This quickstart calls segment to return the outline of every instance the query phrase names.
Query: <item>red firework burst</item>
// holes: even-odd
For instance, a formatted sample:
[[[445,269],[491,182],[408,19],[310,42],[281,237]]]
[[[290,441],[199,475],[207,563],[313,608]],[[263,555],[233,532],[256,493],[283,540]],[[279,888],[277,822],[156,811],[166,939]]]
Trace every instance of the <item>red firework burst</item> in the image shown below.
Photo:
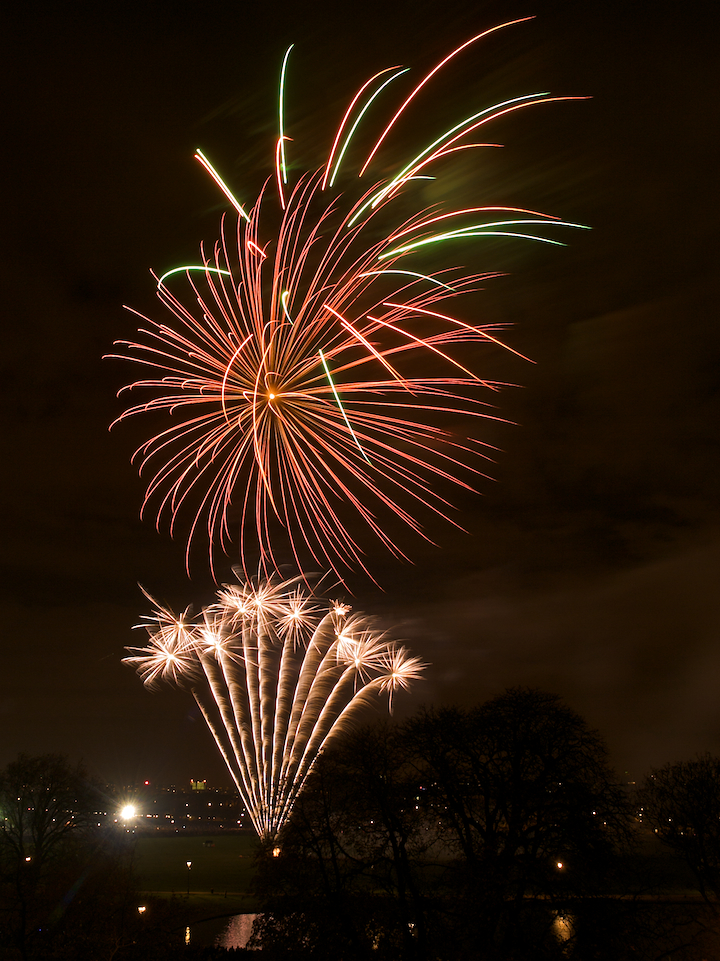
[[[142,471],[150,474],[143,511],[156,504],[158,523],[168,514],[172,532],[185,511],[191,519],[187,555],[200,527],[207,530],[211,567],[215,550],[228,550],[237,529],[243,565],[259,551],[261,569],[267,574],[278,566],[278,551],[290,547],[300,570],[319,565],[343,576],[357,567],[367,569],[356,536],[347,523],[349,508],[392,553],[402,555],[385,522],[392,515],[420,534],[424,533],[412,504],[450,519],[450,503],[439,493],[448,481],[471,489],[486,447],[478,439],[459,439],[443,426],[449,415],[490,416],[482,397],[499,386],[478,376],[458,359],[458,347],[471,343],[500,344],[491,327],[470,323],[450,313],[446,303],[474,290],[490,273],[467,275],[458,267],[423,274],[407,267],[416,251],[456,239],[511,235],[554,244],[544,227],[575,226],[536,211],[513,207],[479,206],[448,210],[436,207],[397,217],[435,162],[456,152],[492,145],[467,142],[468,135],[506,114],[557,98],[544,93],[525,95],[478,111],[441,135],[391,178],[375,183],[354,199],[332,194],[340,166],[361,119],[380,92],[406,71],[393,68],[375,75],[358,92],[341,122],[326,164],[287,187],[282,81],[275,189],[266,184],[254,206],[246,212],[200,150],[196,156],[235,207],[236,215],[223,217],[220,238],[210,255],[201,247],[201,263],[176,269],[158,279],[157,294],[172,318],[168,324],[147,319],[138,342],[120,342],[128,352],[118,355],[149,367],[153,374],[124,388],[150,390],[154,396],[125,410],[119,421],[139,413],[165,415],[169,421],[136,452]],[[449,53],[409,94],[375,143],[360,171],[361,177],[405,108],[447,61],[491,31],[486,31]],[[280,199],[279,217],[266,209],[271,191]]]

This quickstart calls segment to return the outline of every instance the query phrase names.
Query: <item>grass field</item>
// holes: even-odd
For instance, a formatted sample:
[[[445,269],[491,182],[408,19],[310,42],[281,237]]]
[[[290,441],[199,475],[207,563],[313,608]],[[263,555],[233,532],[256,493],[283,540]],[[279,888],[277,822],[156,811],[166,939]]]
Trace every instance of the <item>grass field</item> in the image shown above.
[[[136,839],[134,855],[139,884],[144,896],[159,897],[171,901],[179,923],[178,940],[202,946],[214,944],[235,917],[255,913],[256,904],[250,893],[258,841],[253,832],[243,834],[221,835],[203,835],[141,836]],[[186,868],[189,860],[192,868]]]
[[[142,890],[149,893],[186,895],[188,890],[193,897],[248,895],[255,866],[255,855],[258,845],[256,835],[249,833],[227,835],[183,835],[138,837],[135,848],[135,864]],[[191,862],[191,869],[187,868],[187,861]]]

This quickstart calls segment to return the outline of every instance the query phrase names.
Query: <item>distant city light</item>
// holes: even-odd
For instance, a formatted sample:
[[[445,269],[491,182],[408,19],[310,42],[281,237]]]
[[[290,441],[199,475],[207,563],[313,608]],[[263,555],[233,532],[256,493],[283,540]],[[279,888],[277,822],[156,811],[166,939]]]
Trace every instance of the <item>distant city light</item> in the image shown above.
[[[126,804],[121,810],[120,815],[124,820],[128,820],[132,818],[136,815],[136,807],[132,804]]]

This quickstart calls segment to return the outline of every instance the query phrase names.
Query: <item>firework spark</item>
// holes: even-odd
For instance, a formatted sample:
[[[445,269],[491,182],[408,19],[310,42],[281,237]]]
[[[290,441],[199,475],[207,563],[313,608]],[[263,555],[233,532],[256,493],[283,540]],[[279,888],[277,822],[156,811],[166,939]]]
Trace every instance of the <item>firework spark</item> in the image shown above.
[[[231,585],[218,592],[218,601],[193,619],[187,612],[178,618],[159,604],[146,627],[150,637],[147,645],[131,649],[124,661],[136,667],[145,684],[151,687],[163,679],[191,689],[237,787],[259,837],[272,842],[287,819],[320,751],[358,715],[359,710],[377,694],[387,694],[391,705],[393,695],[419,677],[424,666],[403,647],[372,628],[361,616],[349,616],[349,607],[334,601],[323,615],[316,600],[304,594],[295,581]]]
[[[145,365],[150,375],[124,389],[151,391],[151,398],[125,409],[120,421],[140,413],[166,416],[166,424],[135,452],[142,472],[149,476],[143,511],[156,510],[158,525],[167,515],[172,533],[182,512],[191,518],[188,549],[202,527],[209,535],[211,568],[218,549],[227,552],[237,530],[243,569],[256,568],[255,552],[265,576],[277,570],[289,548],[300,570],[329,567],[342,579],[350,569],[367,569],[357,533],[342,519],[350,506],[369,532],[399,557],[404,554],[389,532],[393,517],[425,538],[420,516],[428,510],[452,522],[451,505],[441,491],[446,482],[474,490],[489,449],[475,437],[458,438],[446,428],[448,418],[468,414],[472,422],[491,416],[485,397],[502,385],[483,379],[458,359],[467,344],[503,346],[491,326],[471,323],[438,306],[473,291],[493,273],[469,274],[451,266],[427,274],[406,266],[408,259],[468,238],[519,237],[552,244],[555,227],[580,227],[539,212],[518,207],[478,206],[449,210],[417,204],[422,182],[440,172],[438,162],[456,153],[495,145],[470,142],[466,138],[504,115],[554,100],[572,99],[539,91],[480,109],[445,131],[394,173],[363,188],[359,179],[342,194],[333,193],[345,159],[358,152],[358,127],[407,71],[395,67],[379,72],[359,89],[341,122],[326,162],[319,170],[292,177],[285,105],[289,49],[282,64],[276,170],[253,205],[241,204],[201,150],[195,155],[231,204],[212,252],[201,247],[201,263],[171,270],[157,280],[157,295],[171,316],[167,323],[145,319],[138,342],[121,342],[125,352],[115,355]],[[495,28],[468,40],[438,63],[410,92],[367,154],[359,175],[375,162],[400,116],[437,72]],[[280,210],[268,212],[269,196],[277,194]]]

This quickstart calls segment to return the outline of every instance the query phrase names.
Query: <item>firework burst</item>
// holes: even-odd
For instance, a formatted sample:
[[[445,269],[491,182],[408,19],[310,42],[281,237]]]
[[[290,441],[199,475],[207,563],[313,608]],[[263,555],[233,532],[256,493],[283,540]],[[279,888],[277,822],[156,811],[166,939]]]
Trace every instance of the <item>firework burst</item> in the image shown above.
[[[387,694],[391,706],[394,693],[408,688],[411,681],[419,677],[424,666],[403,647],[376,630],[362,617],[350,615],[348,606],[333,602],[324,614],[316,601],[302,593],[295,582],[268,581],[254,588],[247,584],[228,586],[218,592],[218,601],[193,619],[188,612],[177,618],[160,604],[145,628],[150,636],[146,646],[131,648],[125,662],[134,666],[148,687],[164,680],[191,689],[243,800],[256,831],[263,840],[274,840],[290,813],[321,749],[358,716],[359,710],[377,694]]]
[[[480,109],[450,128],[385,179],[368,181],[368,173],[404,110],[443,66],[503,24],[472,38],[445,57],[408,93],[367,154],[354,185],[340,195],[335,190],[361,122],[378,111],[386,93],[407,71],[394,67],[376,74],[357,92],[340,124],[324,165],[289,182],[283,87],[289,55],[283,61],[275,173],[249,208],[241,204],[202,151],[195,155],[233,207],[212,250],[201,249],[200,263],[177,268],[157,279],[157,295],[169,314],[168,322],[145,319],[138,341],[124,342],[121,356],[146,366],[150,376],[125,388],[151,392],[151,397],[124,410],[120,421],[138,414],[165,416],[166,423],[135,454],[149,480],[143,511],[152,510],[175,530],[180,514],[191,517],[188,550],[201,528],[209,535],[211,568],[216,551],[228,551],[237,531],[242,564],[272,574],[289,548],[299,569],[330,568],[341,578],[366,563],[353,525],[345,521],[350,506],[364,528],[399,557],[403,552],[390,534],[393,518],[425,537],[420,517],[430,511],[451,521],[451,505],[442,493],[447,482],[474,490],[488,449],[477,437],[458,438],[445,426],[460,413],[475,422],[491,415],[485,398],[501,385],[483,379],[461,361],[468,344],[501,345],[492,327],[463,320],[449,304],[494,274],[470,274],[452,266],[421,274],[413,257],[456,241],[511,235],[555,245],[554,228],[579,226],[539,212],[517,207],[483,206],[413,209],[423,181],[435,175],[446,157],[492,145],[468,140],[500,117],[549,101],[569,98],[534,92]]]

